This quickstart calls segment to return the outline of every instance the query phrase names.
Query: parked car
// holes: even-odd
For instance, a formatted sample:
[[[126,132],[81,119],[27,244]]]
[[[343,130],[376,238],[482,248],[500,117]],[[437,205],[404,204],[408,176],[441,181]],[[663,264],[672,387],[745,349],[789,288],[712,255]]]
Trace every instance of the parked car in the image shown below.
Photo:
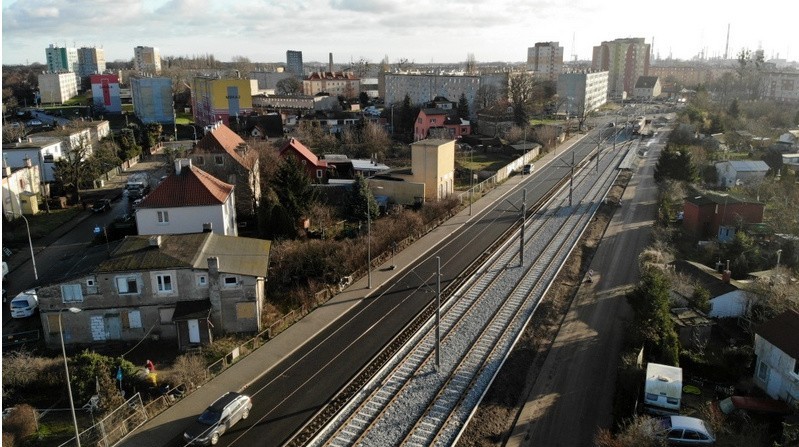
[[[222,435],[240,420],[246,420],[252,407],[251,397],[234,392],[228,392],[211,404],[184,433],[184,440],[190,445],[216,445]]]
[[[523,168],[522,173],[525,175],[529,174],[533,171],[534,167],[533,164],[525,164]]]
[[[732,396],[718,402],[718,407],[722,413],[729,415],[733,413],[744,412],[767,415],[785,415],[791,412],[789,405],[785,402],[767,398],[743,396]]]
[[[675,415],[662,418],[664,431],[667,441],[670,445],[701,446],[715,444],[715,437],[708,425],[701,419],[687,416],[678,416]]]
[[[92,204],[91,211],[97,213],[111,210],[111,201],[108,199],[99,199]]]
[[[44,123],[43,122],[37,119],[32,119],[27,122],[28,127],[29,126],[40,126]]]
[[[24,318],[32,316],[35,312],[39,305],[38,296],[35,290],[31,289],[26,291],[21,292],[11,301],[10,306],[11,314],[12,318]]]

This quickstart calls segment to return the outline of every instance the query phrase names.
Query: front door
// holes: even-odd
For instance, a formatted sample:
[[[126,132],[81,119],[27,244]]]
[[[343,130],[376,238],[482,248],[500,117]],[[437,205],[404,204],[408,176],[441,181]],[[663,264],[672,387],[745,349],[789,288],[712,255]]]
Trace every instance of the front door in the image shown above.
[[[105,327],[108,340],[117,340],[121,339],[121,326],[120,319],[119,315],[105,315]]]
[[[191,320],[188,320],[188,324],[189,340],[190,343],[200,343],[200,337],[199,322],[196,318]]]

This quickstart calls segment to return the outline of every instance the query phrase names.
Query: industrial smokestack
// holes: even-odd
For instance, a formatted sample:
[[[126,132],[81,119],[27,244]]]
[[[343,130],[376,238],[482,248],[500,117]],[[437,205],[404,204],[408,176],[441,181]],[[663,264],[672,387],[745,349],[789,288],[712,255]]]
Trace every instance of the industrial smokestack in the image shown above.
[[[329,54],[329,66],[328,71],[332,73],[333,71],[333,55],[331,51]]]

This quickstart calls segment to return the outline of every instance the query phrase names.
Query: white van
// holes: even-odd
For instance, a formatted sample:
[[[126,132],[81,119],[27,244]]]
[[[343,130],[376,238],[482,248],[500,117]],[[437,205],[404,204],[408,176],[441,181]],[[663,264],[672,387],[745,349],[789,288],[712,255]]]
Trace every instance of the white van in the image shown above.
[[[11,314],[12,318],[25,318],[33,315],[38,307],[38,296],[35,290],[31,289],[31,290],[21,292],[11,301],[10,306]]]

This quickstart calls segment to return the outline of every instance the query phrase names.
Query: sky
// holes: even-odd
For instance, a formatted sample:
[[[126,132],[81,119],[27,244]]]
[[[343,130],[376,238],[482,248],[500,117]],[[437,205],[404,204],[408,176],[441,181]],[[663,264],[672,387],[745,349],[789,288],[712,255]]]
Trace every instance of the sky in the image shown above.
[[[253,62],[285,62],[287,49],[303,51],[303,62],[327,62],[330,52],[338,65],[363,59],[375,64],[387,57],[391,63],[404,59],[418,64],[464,62],[471,53],[478,62],[525,62],[528,48],[539,42],[557,41],[564,50],[564,60],[591,58],[593,45],[619,38],[638,37],[653,45],[654,58],[691,59],[704,52],[707,57],[724,57],[728,26],[730,30],[728,56],[733,59],[743,48],[764,50],[766,58],[799,60],[799,37],[795,25],[799,4],[791,0],[762,0],[745,4],[741,1],[675,0],[668,2],[633,2],[616,0],[197,0],[2,0],[2,64],[45,63],[45,48],[50,44],[69,47],[102,46],[107,61],[132,60],[134,46],[158,47],[163,57],[211,54],[222,62],[241,55]]]

